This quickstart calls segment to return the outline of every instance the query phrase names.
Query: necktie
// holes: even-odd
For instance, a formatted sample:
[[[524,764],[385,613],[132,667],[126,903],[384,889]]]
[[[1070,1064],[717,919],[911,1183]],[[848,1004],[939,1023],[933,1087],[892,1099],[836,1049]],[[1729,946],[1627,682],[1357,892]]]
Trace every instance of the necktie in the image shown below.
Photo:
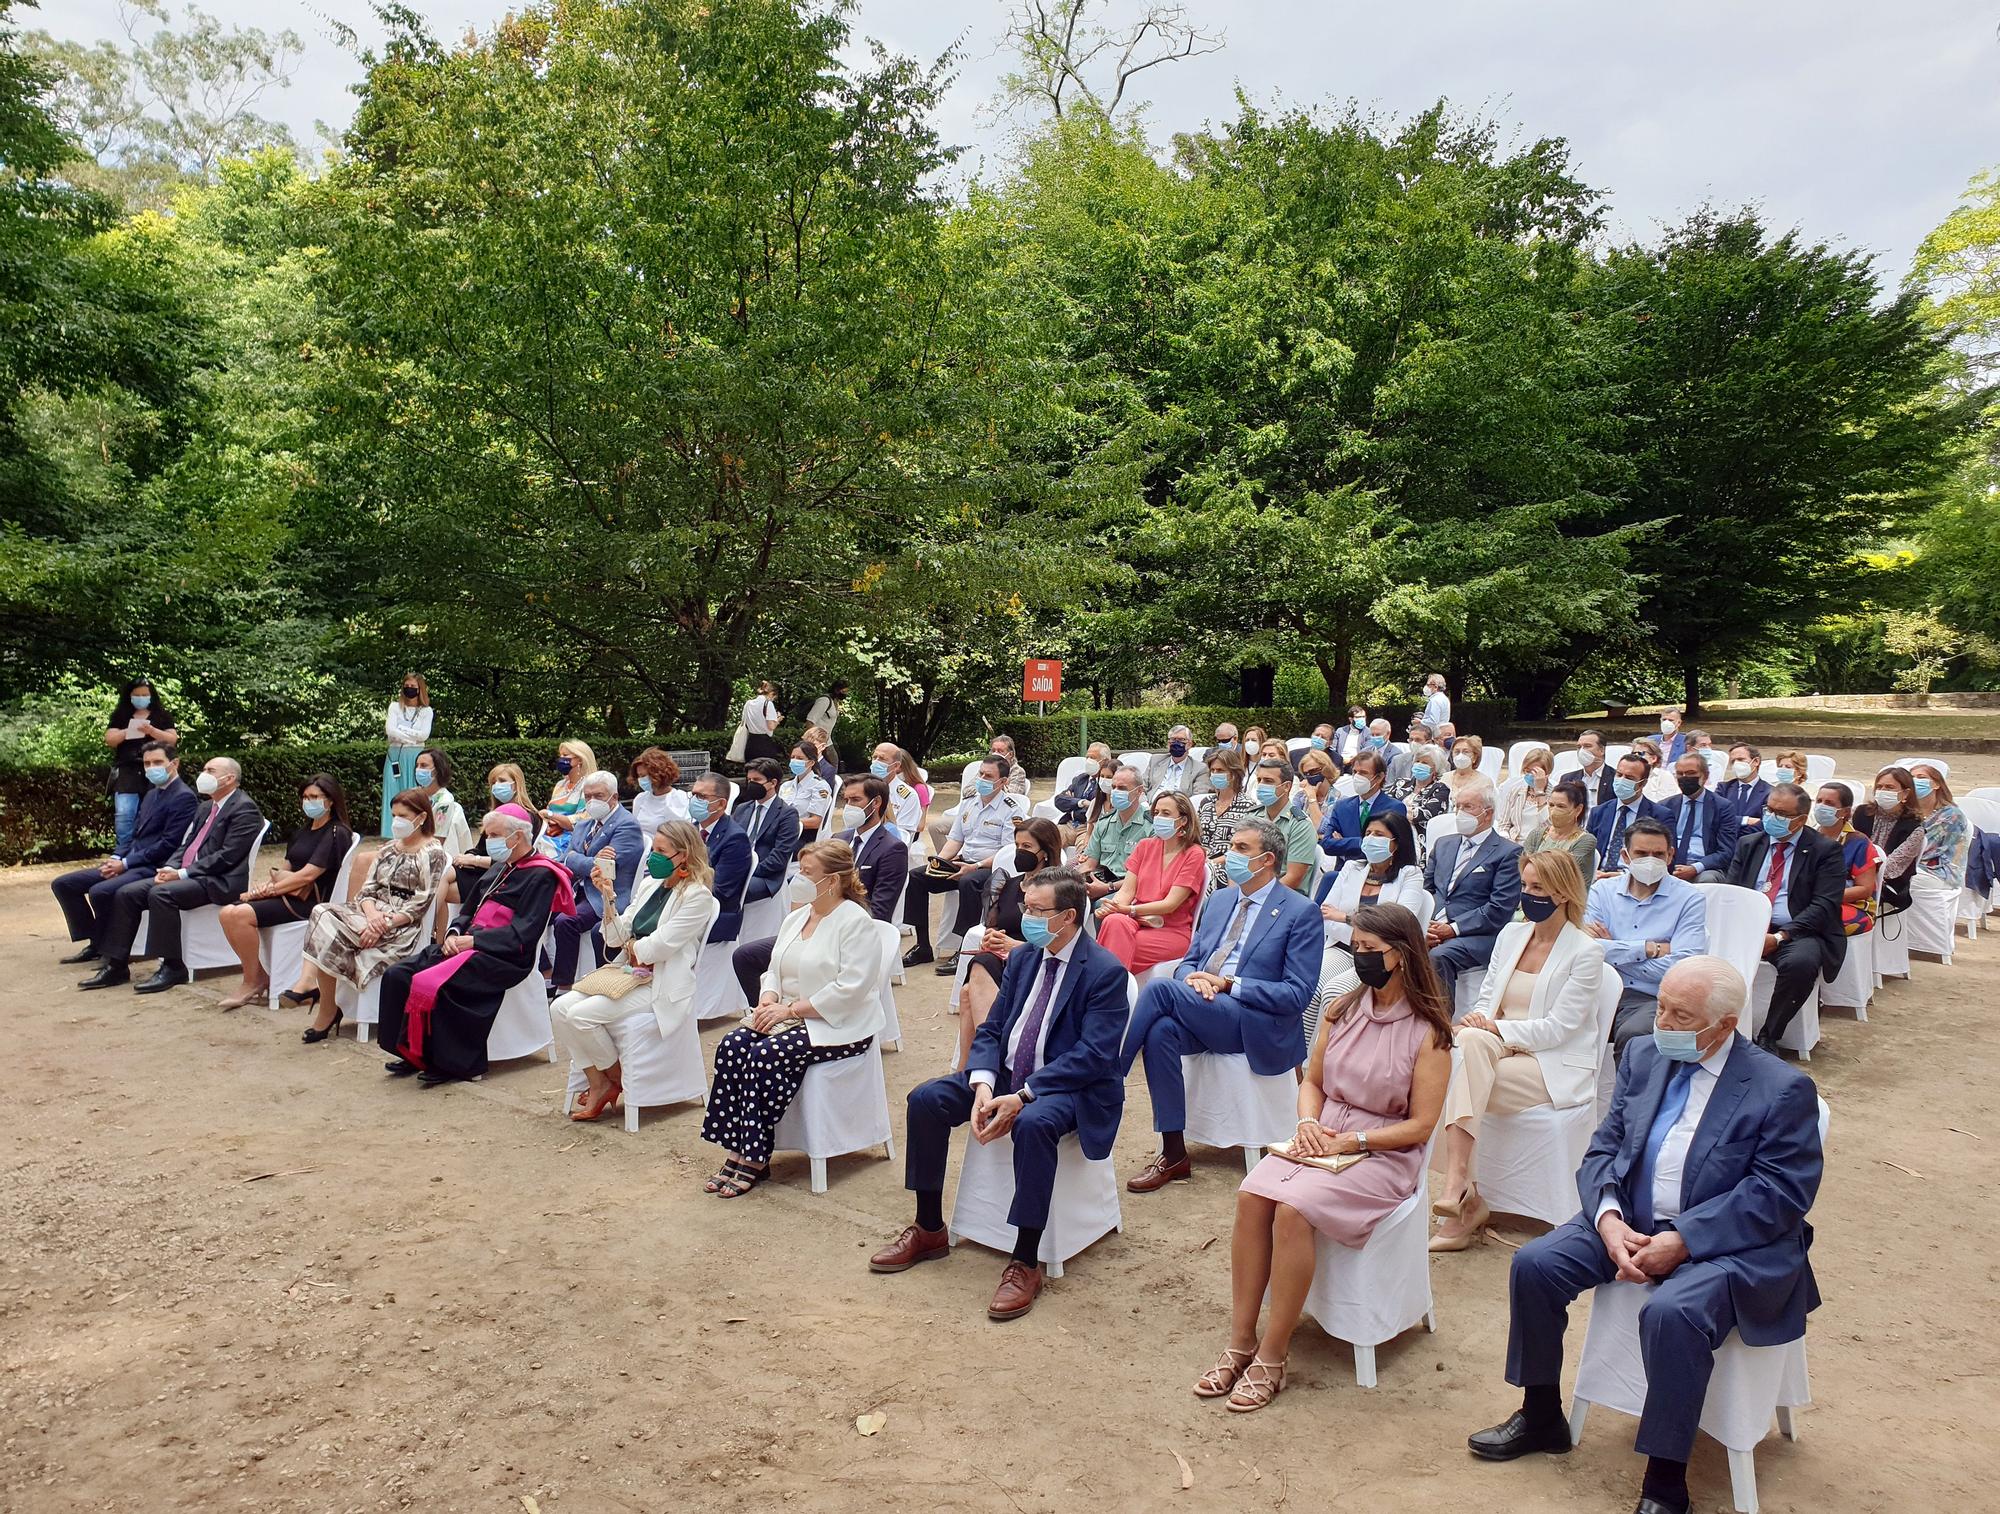
[[[1771,866],[1764,885],[1764,891],[1769,899],[1775,904],[1784,877],[1786,854],[1791,843],[1787,841],[1776,842],[1772,849]]]
[[[1054,989],[1062,964],[1055,955],[1044,953],[1040,988],[1024,1023],[1010,1068],[1010,1088],[1018,1091],[1035,1069],[1036,1055],[1042,1027],[1047,1015]]]
[[[1632,1178],[1633,1228],[1648,1236],[1654,1233],[1656,1223],[1653,1198],[1654,1173],[1659,1153],[1666,1137],[1686,1108],[1694,1073],[1701,1064],[1694,1062],[1677,1063],[1663,1095],[1660,1107],[1648,1131],[1643,1152]]]
[[[201,845],[210,831],[219,812],[220,802],[216,801],[210,803],[208,814],[202,826],[185,851],[182,863],[183,870],[191,870],[197,860]]]
[[[1687,854],[1691,844],[1692,829],[1696,813],[1697,799],[1693,797],[1684,797],[1683,822],[1676,849],[1676,862],[1684,862],[1688,860]]]
[[[1630,819],[1630,807],[1621,804],[1615,811],[1613,825],[1609,841],[1603,859],[1603,865],[1609,867],[1621,853],[1623,837]]]
[[[1359,801],[1358,822],[1360,828],[1365,831],[1365,827],[1368,823],[1372,804],[1372,797]]]
[[[1213,974],[1219,970],[1242,935],[1252,903],[1250,897],[1244,896],[1223,939],[1205,964],[1203,971]]]
[[[1453,892],[1477,849],[1469,838],[1462,841],[1447,888],[1447,893]]]
[[[753,844],[761,834],[765,815],[765,805],[761,802],[753,807],[753,815],[750,836]]]

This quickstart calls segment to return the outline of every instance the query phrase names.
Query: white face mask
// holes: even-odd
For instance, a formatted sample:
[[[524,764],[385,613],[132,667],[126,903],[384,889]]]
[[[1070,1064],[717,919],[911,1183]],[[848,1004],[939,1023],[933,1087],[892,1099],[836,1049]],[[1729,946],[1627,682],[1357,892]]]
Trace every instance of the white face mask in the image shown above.
[[[1452,762],[1454,768],[1461,771],[1471,768],[1474,764],[1474,760],[1470,753],[1464,752],[1458,752],[1453,755]]]
[[[1732,764],[1731,772],[1738,781],[1748,781],[1756,772],[1755,765],[1747,761],[1738,761]]]
[[[1650,886],[1659,884],[1667,876],[1668,862],[1664,859],[1650,856],[1628,860],[1627,869],[1633,879],[1643,885]]]
[[[585,803],[584,814],[593,821],[602,821],[610,812],[612,807],[610,803],[600,798],[592,798]]]
[[[787,900],[793,907],[809,906],[816,900],[818,893],[818,883],[802,873],[790,880],[787,886]]]
[[[867,814],[865,808],[849,804],[843,807],[842,814],[843,828],[849,830],[859,830],[866,822]]]
[[[197,792],[205,796],[213,796],[220,786],[220,781],[214,774],[205,771],[198,776],[196,783]]]
[[[1461,835],[1469,836],[1477,832],[1481,827],[1481,818],[1468,811],[1457,811],[1455,816],[1457,828]]]
[[[1901,792],[1894,788],[1878,788],[1873,795],[1876,807],[1883,810],[1894,811],[1901,803]]]
[[[398,839],[404,839],[417,830],[417,822],[407,816],[397,815],[392,818],[391,825],[392,835]]]

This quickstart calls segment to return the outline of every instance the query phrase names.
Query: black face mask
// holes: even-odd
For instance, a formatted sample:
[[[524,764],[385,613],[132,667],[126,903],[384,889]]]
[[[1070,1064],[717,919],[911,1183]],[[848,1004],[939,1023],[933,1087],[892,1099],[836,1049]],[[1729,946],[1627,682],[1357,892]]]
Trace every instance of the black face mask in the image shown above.
[[[761,803],[768,795],[769,791],[763,786],[759,784],[750,783],[743,786],[743,794],[754,803]]]
[[[402,693],[403,697],[412,699],[418,697],[420,691],[416,685],[407,684],[402,687]]]
[[[1180,741],[1174,741],[1169,744],[1169,751],[1171,756],[1178,760],[1186,756],[1188,749],[1187,743]]]
[[[1553,897],[1532,895],[1524,892],[1521,896],[1521,907],[1524,917],[1531,922],[1540,922],[1549,918],[1556,912],[1557,904]]]
[[[1390,981],[1392,973],[1386,962],[1386,953],[1381,951],[1355,951],[1353,955],[1353,963],[1358,977],[1363,984],[1372,989],[1380,989]]]
[[[1702,778],[1698,776],[1683,775],[1678,777],[1677,783],[1681,793],[1686,796],[1692,797],[1698,794],[1704,786]]]
[[[1018,873],[1025,875],[1039,869],[1041,865],[1039,854],[1025,848],[1017,847],[1014,851],[1014,864]]]

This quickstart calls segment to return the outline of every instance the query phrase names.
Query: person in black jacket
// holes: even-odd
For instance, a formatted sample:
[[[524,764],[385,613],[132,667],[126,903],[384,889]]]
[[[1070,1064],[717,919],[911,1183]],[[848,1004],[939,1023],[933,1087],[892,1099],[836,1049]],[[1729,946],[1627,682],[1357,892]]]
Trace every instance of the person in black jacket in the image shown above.
[[[1772,901],[1772,916],[1762,955],[1774,967],[1776,979],[1767,1015],[1755,1038],[1759,1047],[1776,1054],[1779,1040],[1819,979],[1837,975],[1848,947],[1840,910],[1846,879],[1842,848],[1809,827],[1810,800],[1802,787],[1783,782],[1770,788],[1758,829],[1748,833],[1739,845],[1728,879],[1731,884],[1759,891]]]

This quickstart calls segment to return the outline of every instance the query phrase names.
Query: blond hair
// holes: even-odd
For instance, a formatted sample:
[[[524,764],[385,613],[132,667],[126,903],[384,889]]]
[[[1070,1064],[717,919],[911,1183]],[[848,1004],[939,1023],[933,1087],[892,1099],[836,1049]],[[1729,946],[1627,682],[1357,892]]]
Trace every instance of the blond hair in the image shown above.
[[[1533,867],[1542,890],[1560,905],[1564,918],[1571,926],[1581,926],[1588,903],[1587,883],[1573,854],[1560,847],[1529,854],[1523,854],[1518,863],[1524,882],[1528,868]]]
[[[579,739],[569,739],[558,743],[558,753],[571,757],[573,764],[572,772],[566,776],[571,785],[580,787],[582,780],[597,771],[599,766],[591,746]]]
[[[808,844],[797,853],[800,863],[810,859],[816,863],[821,874],[836,881],[843,898],[865,906],[867,897],[859,878],[853,849],[846,843],[835,839]]]

